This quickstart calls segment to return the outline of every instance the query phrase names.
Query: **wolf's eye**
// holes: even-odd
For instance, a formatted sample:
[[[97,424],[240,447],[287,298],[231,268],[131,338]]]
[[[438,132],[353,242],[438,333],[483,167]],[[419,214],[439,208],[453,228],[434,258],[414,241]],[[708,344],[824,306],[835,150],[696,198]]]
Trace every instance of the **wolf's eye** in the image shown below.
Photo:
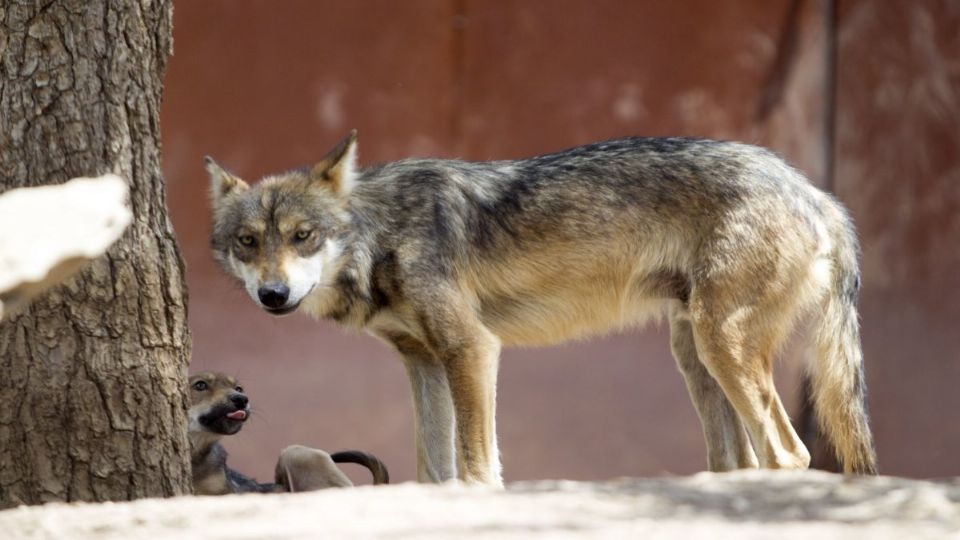
[[[238,393],[243,393],[244,391],[243,387],[239,385],[235,387],[235,391],[240,392]]]
[[[294,237],[295,241],[303,241],[307,239],[311,236],[312,232],[311,230],[300,230],[295,233]]]
[[[205,381],[201,380],[198,381],[197,381],[193,384],[193,388],[198,391],[204,391],[208,389],[208,385]]]
[[[238,241],[241,245],[249,247],[255,245],[255,240],[253,236],[249,235],[242,235],[238,237]]]

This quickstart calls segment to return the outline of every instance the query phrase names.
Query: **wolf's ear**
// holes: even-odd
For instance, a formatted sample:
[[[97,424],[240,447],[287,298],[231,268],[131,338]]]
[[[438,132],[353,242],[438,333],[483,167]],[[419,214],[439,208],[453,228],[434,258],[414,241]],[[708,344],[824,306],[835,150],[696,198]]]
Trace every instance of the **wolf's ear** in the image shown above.
[[[250,187],[241,179],[226,171],[209,156],[205,156],[204,159],[205,166],[211,178],[211,192],[214,202],[235,191],[244,191]]]
[[[311,180],[319,185],[326,186],[339,196],[347,196],[352,189],[357,176],[357,129],[350,131],[346,138],[342,141],[319,162],[311,168],[310,174]]]

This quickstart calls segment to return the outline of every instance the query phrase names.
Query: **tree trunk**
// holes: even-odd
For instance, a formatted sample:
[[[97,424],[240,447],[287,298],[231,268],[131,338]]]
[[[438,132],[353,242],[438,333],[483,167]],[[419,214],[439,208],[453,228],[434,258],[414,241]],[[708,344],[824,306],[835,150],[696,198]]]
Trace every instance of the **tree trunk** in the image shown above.
[[[121,240],[66,284],[54,289],[0,325],[0,506],[51,501],[104,501],[190,493],[189,448],[185,432],[185,379],[190,350],[183,265],[166,211],[164,184],[159,167],[159,113],[163,75],[172,44],[172,6],[170,0],[0,0],[0,192],[16,187],[61,183],[73,177],[115,173],[128,180],[134,221]],[[29,230],[3,230],[0,234],[30,234]]]

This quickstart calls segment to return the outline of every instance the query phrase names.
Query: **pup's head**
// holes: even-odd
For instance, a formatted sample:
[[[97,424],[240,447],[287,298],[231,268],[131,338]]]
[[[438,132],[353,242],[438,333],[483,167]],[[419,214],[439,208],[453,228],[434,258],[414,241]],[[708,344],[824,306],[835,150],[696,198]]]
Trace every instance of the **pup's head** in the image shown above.
[[[249,400],[235,378],[221,373],[203,372],[189,376],[189,387],[191,403],[188,413],[190,423],[189,432],[191,436],[212,435],[211,440],[221,435],[232,435],[239,432],[249,415]]]
[[[332,286],[343,254],[343,235],[347,225],[346,199],[357,176],[356,162],[357,134],[353,132],[315,166],[267,177],[252,186],[225,170],[209,157],[204,158],[210,176],[213,211],[213,234],[211,242],[215,257],[229,273],[242,280],[248,293],[254,301],[269,313],[279,315],[291,314],[310,294],[319,295]]]

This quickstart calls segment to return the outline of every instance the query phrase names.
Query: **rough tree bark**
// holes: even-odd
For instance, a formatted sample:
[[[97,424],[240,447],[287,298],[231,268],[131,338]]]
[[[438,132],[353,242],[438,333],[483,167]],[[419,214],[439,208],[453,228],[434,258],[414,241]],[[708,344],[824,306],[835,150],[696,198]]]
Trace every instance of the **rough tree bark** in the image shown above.
[[[188,443],[185,436],[185,379],[190,349],[182,262],[166,211],[164,185],[159,166],[159,110],[164,69],[172,47],[172,6],[170,0],[0,0],[0,191],[22,186],[61,183],[73,177],[115,173],[128,180],[134,221],[122,239],[75,278],[34,301],[29,308],[0,324],[0,506],[51,501],[100,501],[189,493]],[[0,231],[4,234],[30,234],[26,231]]]

